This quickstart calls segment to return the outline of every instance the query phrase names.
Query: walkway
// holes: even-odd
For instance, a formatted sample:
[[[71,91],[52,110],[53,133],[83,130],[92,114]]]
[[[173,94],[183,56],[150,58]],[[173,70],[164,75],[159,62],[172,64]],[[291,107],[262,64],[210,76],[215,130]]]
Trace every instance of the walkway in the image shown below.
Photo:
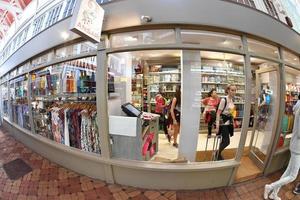
[[[90,200],[98,199],[103,200],[124,200],[128,199],[137,200],[176,200],[203,200],[237,200],[241,199],[246,200],[262,200],[263,186],[268,183],[279,178],[281,173],[276,173],[270,176],[258,178],[254,180],[238,184],[228,187],[207,190],[185,191],[166,191],[148,190],[119,185],[110,184],[81,175],[55,164],[44,158],[27,148],[22,144],[0,130],[0,199],[7,200],[7,199],[16,200],[39,199],[44,200],[51,199],[55,200],[59,199],[64,200],[81,200],[85,199]],[[3,164],[7,163],[17,158],[21,159],[31,166],[32,171],[19,179],[14,181],[9,179],[3,168]],[[295,182],[282,188],[280,195],[283,200],[287,199],[300,200],[300,195],[296,196],[291,192],[295,185]]]

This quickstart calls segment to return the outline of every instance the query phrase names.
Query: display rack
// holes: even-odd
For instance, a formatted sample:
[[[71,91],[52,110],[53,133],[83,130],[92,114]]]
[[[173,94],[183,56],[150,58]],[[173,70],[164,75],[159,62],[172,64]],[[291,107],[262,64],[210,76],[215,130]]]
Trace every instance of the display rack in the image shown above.
[[[31,97],[33,124],[35,132],[36,133],[62,144],[80,149],[86,151],[97,153],[101,153],[99,136],[97,130],[96,118],[97,114],[96,109],[96,82],[95,78],[96,66],[96,57],[88,57],[86,58],[74,60],[36,70],[30,73],[31,90],[30,99]]]
[[[226,95],[225,91],[226,85],[231,84],[235,85],[237,89],[235,98],[234,103],[236,107],[236,115],[234,119],[234,124],[235,128],[241,128],[244,115],[244,107],[245,99],[244,101],[245,87],[245,83],[244,66],[238,63],[234,63],[226,61],[210,60],[203,60],[202,63],[201,70],[202,90],[201,92],[203,100],[206,97],[208,92],[213,88],[215,88],[217,93],[219,97],[225,97]],[[205,124],[203,119],[201,119],[200,124],[202,130],[206,130],[207,125]],[[204,111],[204,107],[202,104],[201,109],[202,113]]]
[[[164,98],[168,99],[166,100],[171,100],[174,96],[176,91],[176,87],[181,84],[181,74],[178,66],[177,69],[174,69],[170,70],[168,69],[164,69],[164,67],[159,68],[163,71],[154,72],[150,72],[149,74],[148,87],[148,95],[147,99],[149,100],[148,105],[148,112],[154,112],[155,106],[155,98],[156,94],[159,92],[159,88],[164,94]]]

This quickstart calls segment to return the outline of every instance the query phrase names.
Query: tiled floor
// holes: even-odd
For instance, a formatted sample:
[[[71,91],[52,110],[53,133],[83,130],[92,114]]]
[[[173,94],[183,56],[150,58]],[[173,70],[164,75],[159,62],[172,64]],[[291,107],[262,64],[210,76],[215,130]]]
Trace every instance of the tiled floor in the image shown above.
[[[279,172],[267,177],[262,177],[246,182],[227,187],[205,190],[181,191],[159,191],[148,190],[119,185],[113,185],[81,175],[57,165],[40,156],[0,130],[0,199],[6,200],[9,199],[14,200],[37,199],[45,200],[48,199],[58,200],[56,199],[67,200],[85,199],[90,200],[98,199],[105,200],[124,200],[128,199],[137,200],[152,200],[156,199],[161,200],[195,200],[199,199],[208,200],[229,200],[243,199],[248,200],[255,199],[259,200],[262,199],[263,187],[266,184],[279,178],[281,172]],[[17,158],[21,158],[34,169],[32,171],[18,180],[13,181],[8,178],[2,167],[3,163],[4,164]],[[291,193],[295,183],[283,187],[280,193],[283,200],[288,199],[300,199],[300,195],[296,196]]]

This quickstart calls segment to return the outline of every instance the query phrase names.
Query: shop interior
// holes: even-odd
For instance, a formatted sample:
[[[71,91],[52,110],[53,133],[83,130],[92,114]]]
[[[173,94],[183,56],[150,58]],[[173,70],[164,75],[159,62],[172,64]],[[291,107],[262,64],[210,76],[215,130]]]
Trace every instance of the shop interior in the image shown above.
[[[157,50],[155,51],[142,51],[119,53],[109,55],[109,74],[113,77],[113,86],[108,86],[114,90],[109,93],[109,115],[122,116],[126,115],[120,108],[122,104],[129,102],[142,111],[150,113],[155,113],[155,108],[156,104],[155,97],[160,91],[165,99],[165,104],[168,105],[174,96],[175,92],[176,86],[181,84],[181,50]],[[279,78],[277,72],[278,64],[266,60],[255,58],[251,58],[251,73],[252,79],[251,86],[252,90],[251,101],[251,109],[249,127],[241,165],[237,174],[236,181],[242,181],[246,179],[254,178],[262,173],[262,169],[257,165],[255,160],[252,155],[263,164],[266,160],[267,155],[274,127],[275,120],[274,107],[276,104],[278,82]],[[219,98],[226,97],[225,89],[228,84],[235,84],[237,89],[234,101],[235,106],[234,127],[234,135],[230,139],[230,145],[224,150],[223,155],[224,159],[234,159],[240,141],[241,133],[241,128],[244,116],[245,92],[245,81],[244,56],[226,53],[203,51],[199,51],[201,58],[201,83],[195,84],[195,86],[201,88],[201,97],[200,102],[206,98],[210,89],[215,88]],[[163,121],[160,117],[157,137],[153,136],[151,145],[155,145],[155,149],[140,157],[141,160],[147,160],[163,162],[175,162],[178,157],[178,149],[172,145],[172,137],[170,143],[164,132]],[[216,142],[214,128],[212,137],[208,139],[208,126],[203,117],[204,105],[200,103],[201,107],[198,141],[196,156],[196,162],[201,162],[214,161],[213,153],[216,151],[214,144]],[[299,91],[296,83],[297,77],[296,71],[291,68],[287,68],[288,79],[287,80],[287,91],[290,96],[287,95],[287,104],[295,99],[295,90]],[[279,141],[278,148],[285,146],[288,140],[290,128],[292,127],[290,113],[286,112],[289,126],[285,128],[282,135],[284,142]],[[139,138],[140,142],[135,144],[142,146],[136,151],[141,150],[148,139],[143,132],[143,137]],[[172,125],[167,125],[168,133],[172,136]],[[164,115],[164,120],[167,120],[168,109]]]

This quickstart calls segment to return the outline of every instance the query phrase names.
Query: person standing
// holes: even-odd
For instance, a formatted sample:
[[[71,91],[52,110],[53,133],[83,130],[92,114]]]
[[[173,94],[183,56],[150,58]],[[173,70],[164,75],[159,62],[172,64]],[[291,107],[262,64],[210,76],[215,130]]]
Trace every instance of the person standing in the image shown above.
[[[168,135],[167,123],[166,125],[166,120],[164,112],[164,108],[166,107],[166,101],[161,90],[161,88],[159,88],[159,91],[155,97],[155,103],[156,101],[155,108],[155,113],[159,115],[160,115],[160,117],[159,122],[161,126],[164,131],[165,135],[169,142],[170,142],[171,138],[169,134]]]
[[[235,106],[233,100],[234,97],[236,93],[236,86],[234,85],[228,85],[226,89],[226,92],[227,96],[223,98],[221,98],[217,112],[216,117],[216,131],[217,135],[221,136],[221,142],[219,148],[220,149],[216,152],[217,158],[217,160],[224,160],[223,156],[222,155],[223,150],[230,144],[230,136],[233,136],[234,129],[233,125],[233,121],[235,110]]]
[[[268,199],[268,198],[276,200],[280,200],[281,199],[278,195],[278,193],[281,187],[295,180],[297,177],[299,171],[300,165],[300,95],[298,96],[298,100],[297,102],[293,108],[293,112],[295,116],[294,124],[292,133],[292,137],[290,143],[290,149],[291,155],[288,166],[283,174],[280,179],[270,184],[266,184],[265,186],[264,193],[264,199]]]
[[[219,98],[218,96],[215,88],[212,88],[208,94],[208,97],[204,98],[202,102],[205,106],[204,112],[203,113],[203,117],[205,121],[208,125],[208,136],[206,137],[210,138],[212,133],[212,127],[216,120],[216,112],[217,106],[219,102]]]
[[[177,86],[175,94],[175,98],[174,96],[171,103],[171,107],[170,112],[172,118],[173,124],[173,128],[174,132],[173,137],[174,137],[173,146],[177,148],[178,148],[178,145],[177,140],[180,129],[180,124],[181,100],[181,87],[179,86]]]

